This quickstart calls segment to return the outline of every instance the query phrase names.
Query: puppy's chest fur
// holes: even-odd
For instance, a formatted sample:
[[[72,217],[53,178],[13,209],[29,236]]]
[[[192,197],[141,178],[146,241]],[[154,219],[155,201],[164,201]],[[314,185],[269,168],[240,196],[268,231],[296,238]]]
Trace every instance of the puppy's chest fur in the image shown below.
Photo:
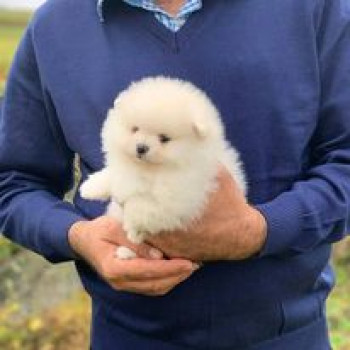
[[[215,183],[215,172],[207,170],[207,176],[203,176],[203,169],[188,168],[188,169],[165,170],[160,170],[156,172],[145,172],[140,169],[136,172],[132,170],[123,169],[124,177],[120,173],[113,178],[112,191],[112,200],[122,206],[124,212],[124,216],[134,217],[133,223],[138,225],[140,230],[145,231],[151,235],[163,230],[170,230],[182,228],[199,216],[206,202],[208,192],[214,189]],[[114,213],[109,210],[110,215]],[[124,174],[128,174],[127,178]]]

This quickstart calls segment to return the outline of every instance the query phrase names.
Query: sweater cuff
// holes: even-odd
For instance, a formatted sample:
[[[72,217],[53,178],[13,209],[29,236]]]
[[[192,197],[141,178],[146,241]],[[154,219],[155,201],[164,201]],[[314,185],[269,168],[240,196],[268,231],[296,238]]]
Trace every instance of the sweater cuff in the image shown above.
[[[297,241],[303,229],[302,227],[303,215],[300,203],[293,198],[281,198],[284,196],[280,196],[270,202],[264,204],[256,205],[255,208],[260,211],[265,218],[267,223],[267,238],[263,248],[258,257],[262,257],[270,255],[280,255],[289,252],[293,249],[293,244]]]
[[[47,211],[45,217],[41,223],[40,231],[45,233],[43,245],[45,245],[45,258],[51,262],[55,263],[73,260],[77,258],[75,253],[69,244],[68,233],[71,226],[77,221],[86,220],[74,207],[72,204],[65,202],[61,202],[56,204]]]

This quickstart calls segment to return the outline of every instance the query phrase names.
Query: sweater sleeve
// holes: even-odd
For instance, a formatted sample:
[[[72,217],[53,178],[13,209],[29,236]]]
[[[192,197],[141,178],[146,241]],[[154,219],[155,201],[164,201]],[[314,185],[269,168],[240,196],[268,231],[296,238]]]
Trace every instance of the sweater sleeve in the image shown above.
[[[82,219],[81,214],[75,209],[73,205],[62,200],[65,193],[73,184],[73,153],[67,146],[58,122],[54,107],[49,94],[42,81],[36,58],[31,26],[29,26],[18,48],[10,73],[1,112],[0,127],[0,229],[6,237],[27,248],[36,252],[52,262],[58,262],[72,259],[74,255],[68,243],[68,229],[75,222]]]
[[[257,206],[266,219],[268,226],[268,238],[260,256],[279,254],[304,253],[323,243],[331,243],[339,240],[349,232],[350,212],[350,6],[348,1],[342,0],[325,0],[323,13],[318,32],[318,51],[321,88],[319,116],[317,126],[309,146],[310,158],[310,166],[302,180],[294,184],[291,190],[281,194],[271,201]]]

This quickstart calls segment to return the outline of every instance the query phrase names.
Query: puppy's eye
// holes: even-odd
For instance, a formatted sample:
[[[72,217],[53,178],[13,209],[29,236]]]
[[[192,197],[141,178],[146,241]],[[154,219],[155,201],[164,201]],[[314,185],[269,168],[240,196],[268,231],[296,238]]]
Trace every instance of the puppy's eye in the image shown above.
[[[171,139],[170,137],[164,134],[160,134],[159,137],[160,142],[162,143],[166,143],[170,141]]]
[[[135,126],[133,128],[132,126],[131,132],[134,133],[138,132],[139,130],[139,128]]]

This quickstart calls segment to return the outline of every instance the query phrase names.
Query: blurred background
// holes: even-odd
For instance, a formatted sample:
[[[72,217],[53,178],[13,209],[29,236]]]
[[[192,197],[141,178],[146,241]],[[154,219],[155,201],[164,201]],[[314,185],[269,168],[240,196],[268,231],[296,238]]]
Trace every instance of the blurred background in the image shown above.
[[[7,350],[82,350],[88,348],[90,305],[89,299],[84,293],[78,280],[73,267],[70,263],[55,265],[51,265],[42,258],[11,243],[0,235],[0,349]],[[327,310],[331,330],[332,344],[335,350],[350,350],[350,241],[349,239],[335,245],[333,255],[333,264],[336,270],[337,278],[337,286],[329,300]],[[23,31],[33,12],[45,0],[0,0],[0,99],[3,94],[10,65],[15,51]]]

